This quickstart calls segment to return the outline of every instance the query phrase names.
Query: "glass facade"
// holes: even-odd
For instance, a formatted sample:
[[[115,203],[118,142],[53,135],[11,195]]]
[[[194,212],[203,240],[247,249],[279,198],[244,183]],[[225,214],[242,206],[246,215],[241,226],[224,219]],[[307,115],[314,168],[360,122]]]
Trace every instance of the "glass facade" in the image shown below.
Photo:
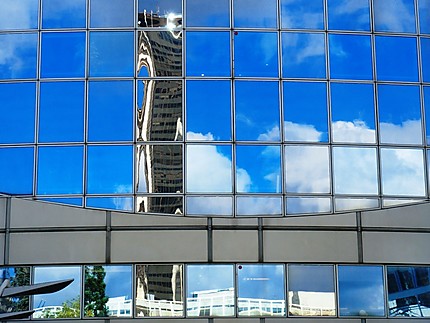
[[[384,207],[395,203],[412,203],[429,199],[430,65],[430,4],[428,0],[356,0],[352,2],[337,0],[269,0],[218,0],[211,3],[200,0],[63,0],[2,0],[0,6],[0,110],[3,121],[0,131],[0,193],[87,207],[147,213],[198,216],[282,216],[329,213]]]

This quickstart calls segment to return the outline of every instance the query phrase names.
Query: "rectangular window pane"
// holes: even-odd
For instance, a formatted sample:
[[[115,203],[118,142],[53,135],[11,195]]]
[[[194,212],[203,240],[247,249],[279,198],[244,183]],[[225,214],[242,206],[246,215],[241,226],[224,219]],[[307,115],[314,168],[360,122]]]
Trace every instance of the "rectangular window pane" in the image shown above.
[[[7,279],[9,282],[7,286],[14,287],[22,286],[26,286],[30,285],[30,267],[2,267],[0,270],[0,285],[4,283]],[[20,296],[18,297],[7,297],[1,299],[0,308],[1,313],[11,312],[28,311],[29,309],[29,296]]]

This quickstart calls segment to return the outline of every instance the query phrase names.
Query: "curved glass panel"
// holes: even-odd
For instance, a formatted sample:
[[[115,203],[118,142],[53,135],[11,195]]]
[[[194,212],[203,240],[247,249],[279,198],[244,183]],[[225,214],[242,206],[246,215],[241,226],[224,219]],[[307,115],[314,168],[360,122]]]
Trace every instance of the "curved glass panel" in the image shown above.
[[[378,208],[380,204],[378,199],[364,198],[358,199],[360,198],[335,198],[335,210],[338,212],[351,211],[356,210],[373,209]]]
[[[90,0],[90,27],[132,27],[134,20],[134,0],[111,0],[107,2],[103,0]]]
[[[370,31],[370,15],[369,0],[356,0],[352,1],[338,0],[328,0],[328,25],[329,29],[334,30],[345,30],[366,31]]]
[[[86,28],[86,0],[42,0],[42,28]]]
[[[316,0],[312,1],[304,0],[281,0],[281,16],[282,28],[297,29],[324,29],[324,19],[323,15],[324,9],[324,4],[323,0]]]
[[[243,27],[275,28],[277,27],[277,0],[267,0],[263,1],[255,0],[233,0],[234,26],[238,28]]]
[[[39,7],[38,0],[2,0],[0,3],[0,29],[33,29],[37,28],[38,24],[38,11]]]
[[[414,5],[414,1],[402,0],[373,0],[374,19],[375,21],[375,30],[378,31],[404,32],[413,33],[415,32],[415,17],[414,13],[415,9]]]
[[[33,190],[33,175],[34,153],[33,147],[24,147],[10,148],[0,147],[0,193],[21,194],[32,194]]]
[[[188,27],[230,27],[230,0],[204,1],[206,0],[187,0],[186,3],[187,20],[186,21]]]

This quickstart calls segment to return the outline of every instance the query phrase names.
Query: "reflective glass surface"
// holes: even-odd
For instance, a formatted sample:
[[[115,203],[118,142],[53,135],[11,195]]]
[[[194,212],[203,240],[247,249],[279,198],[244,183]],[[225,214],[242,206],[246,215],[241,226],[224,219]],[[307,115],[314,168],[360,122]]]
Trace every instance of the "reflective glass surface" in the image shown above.
[[[370,15],[369,0],[356,0],[352,1],[338,0],[328,0],[328,25],[329,29],[334,30],[345,30],[370,31]]]
[[[42,0],[42,28],[86,28],[86,0]]]
[[[2,0],[0,3],[0,29],[32,29],[37,28],[38,24],[38,0]]]
[[[3,284],[6,279],[10,280],[7,286],[13,287],[25,286],[30,284],[30,267],[2,267],[0,270],[0,284]],[[2,300],[0,304],[0,311],[3,313],[7,313],[7,311],[13,312],[28,311],[30,307],[29,296],[19,296],[17,297],[2,297]]]
[[[183,200],[182,196],[162,196],[155,195],[151,196],[136,196],[136,212],[156,213],[174,215],[180,215],[184,214]]]
[[[177,27],[182,25],[182,0],[138,0],[138,27],[166,27],[170,29]]]
[[[108,1],[100,0],[90,0],[90,27],[132,27],[134,20],[133,14],[134,14],[134,0],[112,0]]]
[[[420,32],[423,33],[430,34],[430,0],[419,0],[418,5],[419,3],[419,15],[420,19],[419,20],[420,28]]]
[[[233,198],[230,196],[188,196],[186,200],[187,204],[186,210],[188,215],[203,215],[226,216],[233,216]]]
[[[174,265],[137,265],[136,270],[135,285],[136,283],[135,309],[137,317],[168,317],[183,316],[183,265],[176,264]]]
[[[230,27],[230,0],[204,1],[206,0],[187,0],[186,3],[187,20],[186,22],[188,27]]]
[[[19,194],[32,194],[33,190],[33,175],[34,155],[34,151],[33,147],[22,147],[10,148],[0,147],[0,193]]]
[[[238,316],[285,316],[285,293],[284,288],[279,288],[279,286],[285,286],[284,275],[284,265],[260,264],[246,264],[242,265],[237,265],[238,303]]]
[[[430,38],[421,38],[421,49],[422,69],[422,77],[424,82],[430,82]]]
[[[424,85],[423,90],[424,98],[423,96],[425,110],[426,112],[425,119],[426,117],[426,140],[427,144],[430,144],[430,99],[430,87]]]
[[[95,208],[112,210],[133,211],[133,197],[126,197],[116,196],[114,197],[88,197],[86,200],[86,206],[91,208]]]
[[[340,316],[384,316],[385,312],[384,297],[384,293],[383,270],[382,266],[357,266],[339,265],[338,270],[339,306]]]
[[[288,197],[286,200],[286,209],[287,215],[313,214],[322,213],[329,213],[332,208],[331,203],[331,199],[326,197]]]
[[[333,266],[327,265],[288,265],[288,308],[290,316],[332,316],[336,315],[335,294],[334,271]]]
[[[372,209],[377,208],[379,207],[379,203],[378,199],[364,198],[358,199],[360,198],[335,198],[335,210],[338,211],[348,211],[355,210]]]
[[[279,91],[279,82],[236,81],[235,84],[235,112],[236,140],[280,141],[280,130]]]
[[[415,17],[414,13],[415,9],[414,5],[414,1],[404,0],[373,0],[373,4],[375,29],[377,31],[406,32],[411,33],[415,33]]]
[[[282,201],[282,197],[254,196],[238,196],[236,199],[236,212],[237,216],[282,216],[283,212]]]
[[[263,1],[255,0],[233,0],[234,24],[235,27],[244,27],[277,28],[277,0],[267,0]]]
[[[324,29],[324,23],[323,10],[324,4],[323,0],[316,0],[312,1],[304,0],[280,0],[281,10],[281,16],[282,28],[299,29],[305,28],[308,29]]]
[[[231,265],[188,265],[187,268],[187,317],[206,316],[216,317],[221,316],[234,316],[235,308],[234,267]]]

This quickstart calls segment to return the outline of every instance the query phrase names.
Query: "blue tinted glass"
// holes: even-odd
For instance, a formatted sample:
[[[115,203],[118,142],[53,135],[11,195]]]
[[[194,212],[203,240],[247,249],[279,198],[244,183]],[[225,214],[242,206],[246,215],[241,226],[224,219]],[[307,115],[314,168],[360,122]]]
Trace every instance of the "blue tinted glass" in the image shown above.
[[[83,146],[71,146],[69,147],[40,147],[38,151],[38,161],[37,184],[37,194],[79,194],[83,192]]]
[[[235,84],[235,113],[236,135],[236,140],[250,140],[273,141],[280,141],[280,130],[279,91],[279,82],[236,81]]]
[[[283,94],[284,124],[284,132],[285,140],[290,141],[305,141],[320,142],[328,141],[327,110],[327,106],[326,83],[285,82],[283,85],[284,96]]]
[[[132,27],[134,19],[134,0],[111,0],[107,1],[103,0],[90,0],[90,27]]]
[[[0,71],[0,79],[9,79],[32,78],[36,78],[36,67],[38,36],[36,33],[26,34],[0,34],[0,46],[1,50]]]
[[[187,81],[186,94],[186,112],[187,140],[231,140],[231,116],[230,81]]]
[[[230,0],[205,1],[207,0],[186,0],[187,9],[186,7],[187,15],[187,26],[200,27],[230,27]]]
[[[430,38],[421,38],[421,47],[422,65],[422,69],[423,81],[426,82],[430,82]]]
[[[295,78],[300,77],[325,78],[326,74],[325,55],[325,38],[324,34],[296,33],[282,33],[282,73],[284,77],[290,77]]]
[[[86,36],[85,32],[74,32],[72,33],[42,33],[42,52],[41,73],[41,77],[85,77],[85,42]]]
[[[133,140],[133,81],[110,81],[96,82],[89,82],[88,120],[88,137],[89,141],[128,140]]]
[[[9,84],[0,84],[0,96],[1,100],[0,109],[1,120],[0,135],[0,143],[15,143],[34,142],[34,137],[35,115],[36,87],[35,83],[13,83]]]
[[[331,34],[329,37],[330,71],[330,78],[347,79],[364,79],[368,80],[372,79],[372,61],[371,57],[372,53],[370,36],[354,35],[335,35]]]
[[[376,50],[377,76],[378,80],[413,81],[418,81],[418,67],[417,60],[416,39],[408,37],[400,37],[376,36]]]
[[[334,30],[355,30],[366,31],[370,30],[370,17],[369,0],[356,0],[352,1],[344,0],[328,0],[328,23],[329,29]]]
[[[420,97],[420,90],[418,86],[386,85],[378,85],[378,101],[380,129],[380,141],[383,143],[421,144],[422,140]]]
[[[199,216],[204,215],[227,216],[233,216],[233,200],[232,196],[187,196],[186,201],[186,215],[195,215]]]
[[[125,197],[117,196],[115,197],[87,197],[86,202],[86,207],[100,208],[105,209],[117,210],[126,211],[133,211],[133,197]]]
[[[426,137],[427,144],[430,144],[430,87],[425,86],[424,88],[423,86],[424,100],[425,113],[426,127]]]
[[[420,29],[421,33],[423,33],[430,34],[430,0],[419,0],[419,12],[420,22],[419,20],[420,25]]]
[[[37,28],[38,24],[38,0],[0,0],[0,29],[26,29]],[[1,45],[0,48],[4,48]]]
[[[60,204],[73,205],[78,206],[82,206],[82,198],[40,198],[39,200],[51,202]]]
[[[315,0],[311,1],[307,0],[281,0],[281,14],[282,28],[289,28],[294,29],[298,28],[315,29],[324,29],[323,15],[324,9],[323,10],[323,0]]]
[[[415,32],[415,24],[414,5],[414,1],[408,0],[374,0],[374,10],[375,30],[378,31],[406,32],[413,33]]]
[[[8,194],[32,194],[33,190],[33,167],[34,163],[33,154],[33,148],[29,147],[23,147],[21,148],[0,148],[0,192]]]
[[[230,76],[230,32],[187,32],[186,44],[187,48],[186,57],[186,74],[189,76]],[[210,55],[202,55],[202,53],[210,53]]]
[[[187,145],[186,150],[186,188],[187,192],[225,192],[227,193],[232,192],[232,153],[230,145]]]
[[[117,194],[126,193],[131,193],[133,190],[133,150],[132,146],[88,146],[87,179],[87,192],[100,194],[107,193],[113,193]]]
[[[233,0],[234,24],[235,27],[260,27],[277,28],[277,0],[267,0],[263,1],[257,0]]]
[[[39,128],[39,142],[53,142],[76,141],[83,141],[84,121],[84,109],[85,95],[84,82],[43,82],[40,86]]]
[[[320,213],[327,213],[331,212],[331,199],[322,197],[321,198],[307,197],[288,197],[286,200],[286,207],[287,215],[309,214]]]
[[[372,84],[365,84],[331,83],[331,105],[332,127],[332,138],[334,142],[346,142],[375,143],[375,123],[374,100],[374,90]]]
[[[134,42],[133,32],[90,32],[90,76],[133,76],[134,56],[133,52]]]
[[[259,193],[280,193],[282,189],[281,186],[280,155],[280,146],[254,146],[236,145],[236,192]]]
[[[278,77],[278,37],[276,32],[253,32],[235,31],[234,42],[234,72],[235,76],[253,76]]]
[[[84,28],[86,25],[86,0],[42,0],[42,28]]]
[[[383,316],[385,312],[384,297],[383,266],[347,266],[340,265],[338,268],[338,279],[340,316]]]

